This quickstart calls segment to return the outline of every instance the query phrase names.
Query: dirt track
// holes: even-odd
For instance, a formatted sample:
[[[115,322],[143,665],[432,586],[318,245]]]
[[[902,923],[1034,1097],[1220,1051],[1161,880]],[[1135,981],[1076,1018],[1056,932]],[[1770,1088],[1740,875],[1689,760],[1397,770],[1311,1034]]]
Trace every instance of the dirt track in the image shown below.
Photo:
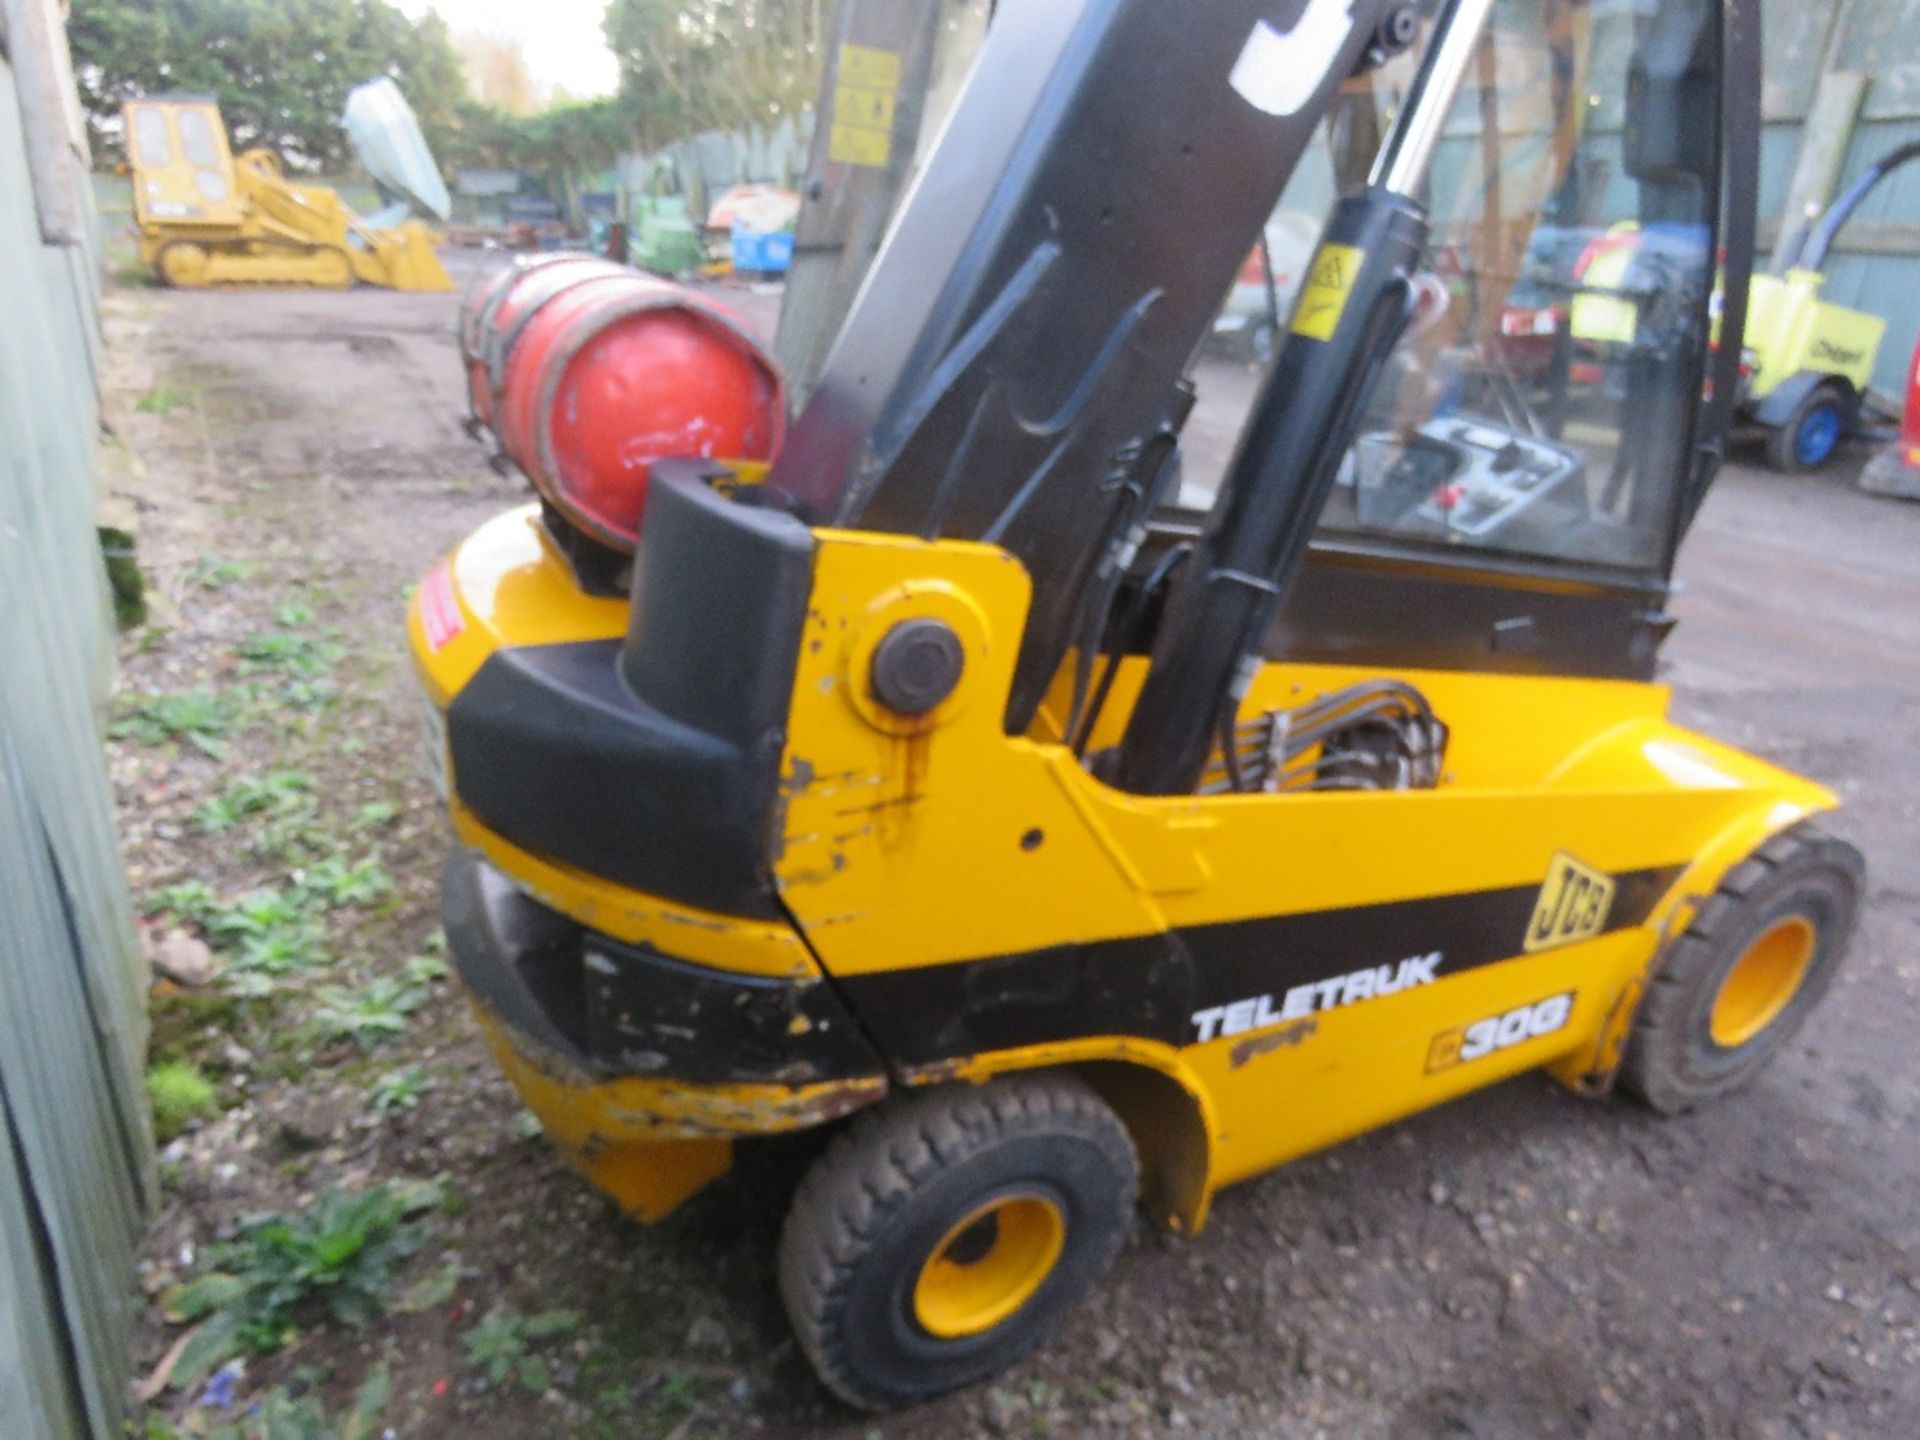
[[[851,1416],[824,1397],[792,1349],[770,1280],[778,1210],[763,1199],[805,1159],[797,1149],[748,1157],[732,1179],[656,1230],[627,1225],[514,1123],[517,1109],[450,994],[434,998],[374,1068],[417,1061],[440,1078],[416,1112],[369,1125],[362,1057],[308,1041],[275,1060],[299,1013],[222,1012],[188,1039],[225,1062],[226,1116],[174,1148],[168,1202],[149,1251],[156,1281],[248,1208],[283,1207],[339,1179],[443,1175],[460,1202],[438,1217],[423,1269],[456,1258],[466,1267],[444,1310],[390,1317],[364,1335],[309,1334],[285,1360],[254,1364],[250,1384],[318,1364],[341,1394],[378,1358],[395,1374],[387,1420],[401,1436],[654,1435],[1067,1435],[1896,1437],[1920,1428],[1920,852],[1912,842],[1920,812],[1920,507],[1860,495],[1844,474],[1797,480],[1736,468],[1709,502],[1682,566],[1681,626],[1668,651],[1680,718],[1834,785],[1849,804],[1837,824],[1870,858],[1872,897],[1847,973],[1789,1053],[1748,1093],[1701,1115],[1665,1122],[1627,1103],[1587,1104],[1538,1077],[1509,1083],[1225,1193],[1197,1241],[1138,1231],[1103,1293],[1062,1339],[1000,1383],[882,1423]],[[142,554],[168,596],[165,634],[127,644],[127,684],[156,690],[220,672],[221,647],[298,598],[345,639],[342,710],[289,739],[244,741],[226,771],[199,756],[123,752],[115,766],[136,890],[194,874],[240,889],[268,873],[180,823],[227,772],[277,745],[305,756],[330,804],[385,799],[402,810],[383,849],[399,895],[345,930],[341,949],[368,975],[399,964],[430,932],[441,824],[420,773],[400,618],[404,585],[477,521],[519,497],[460,431],[452,299],[361,291],[346,295],[118,293],[110,302],[110,415],[148,468]],[[584,1319],[546,1398],[511,1387],[483,1394],[460,1364],[459,1332],[502,1298],[526,1312],[566,1306]],[[257,561],[252,577],[213,596],[181,580],[204,553]],[[132,401],[166,383],[192,397],[169,414],[136,413]],[[143,1353],[154,1362],[173,1333],[150,1320]]]

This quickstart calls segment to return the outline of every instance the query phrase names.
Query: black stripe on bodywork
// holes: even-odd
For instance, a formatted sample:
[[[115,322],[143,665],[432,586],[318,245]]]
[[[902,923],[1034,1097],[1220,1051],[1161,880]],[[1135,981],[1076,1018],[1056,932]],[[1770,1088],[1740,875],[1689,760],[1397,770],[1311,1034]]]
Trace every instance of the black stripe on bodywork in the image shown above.
[[[1054,947],[1010,956],[840,977],[837,982],[863,1026],[894,1063],[910,1067],[1027,1045],[1099,1035],[1137,1036],[1183,1047],[1194,1039],[1193,1013],[1267,993],[1278,999],[1288,989],[1439,951],[1435,975],[1442,978],[1523,955],[1525,930],[1542,888],[1536,884],[1226,922],[1161,934]],[[1672,865],[1620,873],[1604,933],[1640,925],[1685,867]]]
[[[469,850],[457,848],[449,859],[442,889],[443,924],[460,978],[497,1021],[587,1076],[607,1078],[635,1074],[694,1084],[726,1083],[801,1084],[879,1076],[883,1069],[833,988],[823,981],[738,974],[677,959],[644,944],[622,943],[592,932],[526,895],[509,877]]]
[[[788,515],[727,501],[688,473],[705,462],[659,461],[654,467],[644,529],[635,555],[632,610],[627,638],[501,648],[492,653],[447,708],[447,725],[455,792],[490,830],[518,847],[636,890],[728,916],[777,919],[769,851],[785,725],[811,588],[814,543],[810,531]]]

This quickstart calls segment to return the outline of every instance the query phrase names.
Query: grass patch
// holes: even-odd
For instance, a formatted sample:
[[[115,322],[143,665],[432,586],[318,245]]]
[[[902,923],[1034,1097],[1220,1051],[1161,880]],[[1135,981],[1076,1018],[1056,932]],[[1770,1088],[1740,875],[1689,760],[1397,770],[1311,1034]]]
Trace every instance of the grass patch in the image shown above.
[[[244,1019],[238,998],[223,992],[181,990],[154,996],[150,1006],[151,1033],[150,1052],[156,1064],[191,1058],[209,1039],[236,1034]]]
[[[162,385],[147,392],[136,400],[134,408],[137,412],[164,416],[189,405],[193,402],[191,394],[182,387],[170,385]]]
[[[253,562],[210,555],[203,555],[196,558],[187,571],[187,582],[203,590],[217,591],[250,578],[258,568]]]
[[[173,1060],[156,1064],[146,1073],[146,1087],[153,1112],[156,1136],[163,1143],[175,1137],[194,1121],[217,1113],[219,1109],[217,1091],[212,1081],[191,1061]]]

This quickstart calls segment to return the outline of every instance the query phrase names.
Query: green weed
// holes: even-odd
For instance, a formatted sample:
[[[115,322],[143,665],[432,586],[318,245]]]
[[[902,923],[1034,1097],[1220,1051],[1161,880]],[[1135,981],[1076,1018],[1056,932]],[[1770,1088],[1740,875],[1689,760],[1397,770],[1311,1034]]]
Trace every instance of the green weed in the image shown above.
[[[205,590],[218,590],[250,578],[258,568],[253,562],[210,555],[201,555],[191,564],[187,572],[187,582]]]
[[[166,415],[191,403],[191,394],[183,388],[171,385],[162,385],[143,394],[135,403],[136,411],[149,414]]]
[[[323,967],[328,959],[319,936],[308,930],[271,932],[245,940],[225,975],[225,982],[231,992],[244,998],[259,998],[273,993],[285,977],[306,973]]]
[[[329,907],[362,904],[381,898],[392,891],[394,885],[376,854],[350,864],[343,854],[334,854],[297,873],[297,885],[304,898]]]
[[[448,974],[448,967],[445,961],[434,955],[414,955],[405,962],[404,972],[408,981],[416,985],[424,986],[444,980]]]
[[[293,677],[310,680],[325,676],[341,659],[343,652],[340,646],[312,635],[290,630],[275,630],[260,633],[243,640],[236,648],[243,674],[270,671]]]
[[[250,1404],[245,1415],[236,1421],[219,1423],[206,1432],[208,1440],[368,1440],[381,1433],[379,1422],[389,1400],[390,1374],[384,1365],[376,1368],[363,1382],[347,1415],[329,1416],[313,1376],[299,1392],[275,1384]]]
[[[551,1382],[547,1359],[537,1351],[548,1343],[572,1334],[578,1327],[578,1318],[573,1312],[556,1310],[523,1317],[501,1306],[490,1311],[463,1336],[466,1363],[480,1370],[495,1385],[512,1379],[531,1392],[544,1392]]]
[[[236,723],[235,707],[229,699],[203,687],[181,692],[149,693],[122,697],[120,716],[109,729],[114,738],[129,739],[143,746],[155,746],[171,741],[184,740],[211,758],[220,759],[226,755],[222,738]]]
[[[204,881],[188,880],[157,889],[148,896],[146,902],[148,913],[160,917],[169,917],[204,926],[209,918],[221,905],[218,895]]]
[[[152,1107],[157,1138],[162,1142],[172,1139],[195,1120],[217,1113],[219,1108],[216,1086],[190,1061],[168,1061],[153,1066],[146,1074],[146,1088]]]
[[[363,831],[386,827],[396,819],[400,809],[395,803],[384,801],[375,801],[360,805],[350,825],[354,831]]]
[[[210,944],[231,959],[223,981],[234,995],[251,998],[272,993],[276,978],[314,969],[326,963],[324,938],[311,913],[309,897],[298,891],[266,887],[249,892],[229,904],[202,881],[187,881],[155,891],[148,899],[150,912],[195,924],[204,932]]]
[[[392,977],[380,977],[358,992],[335,986],[321,990],[315,1018],[323,1037],[330,1039],[350,1039],[365,1052],[406,1032],[407,1018],[425,1002],[424,992]]]
[[[313,781],[310,775],[296,770],[274,770],[258,776],[241,775],[224,793],[205,802],[193,812],[192,821],[203,832],[214,833],[231,828],[242,820],[263,814],[283,815],[311,808]]]
[[[202,922],[211,941],[220,946],[237,949],[246,941],[310,931],[311,921],[304,897],[297,892],[273,887],[264,887],[245,894],[231,904],[217,908]]]
[[[424,1228],[412,1218],[428,1202],[425,1197],[385,1185],[358,1194],[336,1190],[323,1193],[304,1211],[255,1217],[244,1222],[236,1239],[210,1251],[215,1269],[171,1291],[162,1302],[169,1320],[201,1323],[175,1364],[171,1383],[186,1388],[221,1363],[238,1354],[271,1354],[284,1346],[301,1324],[317,1318],[358,1328],[382,1314],[391,1294],[395,1269],[424,1243]]]
[[[343,691],[337,681],[325,677],[316,679],[290,679],[280,688],[277,698],[285,706],[294,710],[307,711],[322,709],[335,703]],[[344,754],[347,748],[344,743],[341,748]]]
[[[434,1088],[434,1082],[422,1066],[414,1065],[390,1072],[380,1077],[373,1086],[372,1099],[375,1110],[383,1115],[417,1108],[422,1097]]]

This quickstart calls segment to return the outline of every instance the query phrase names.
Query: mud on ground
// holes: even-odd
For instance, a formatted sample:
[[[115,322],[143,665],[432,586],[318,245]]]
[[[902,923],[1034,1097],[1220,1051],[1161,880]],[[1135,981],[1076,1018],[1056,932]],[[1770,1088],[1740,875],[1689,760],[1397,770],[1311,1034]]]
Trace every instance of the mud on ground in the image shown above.
[[[154,1297],[199,1271],[247,1213],[294,1210],[328,1187],[434,1180],[440,1195],[381,1315],[362,1330],[320,1321],[236,1378],[240,1404],[277,1386],[316,1389],[337,1412],[376,1367],[391,1375],[382,1424],[403,1437],[1071,1435],[1605,1437],[1899,1436],[1920,1431],[1920,1182],[1914,1034],[1920,1027],[1920,781],[1911,750],[1920,726],[1920,508],[1860,496],[1842,475],[1799,480],[1735,470],[1710,502],[1686,559],[1672,674],[1682,718],[1837,786],[1849,804],[1838,823],[1873,864],[1872,900],[1847,973],[1789,1053],[1748,1093],[1697,1116],[1667,1122],[1627,1103],[1584,1103],[1537,1076],[1509,1083],[1224,1193],[1197,1241],[1137,1230],[1103,1292],[1054,1344],[997,1383],[886,1421],[850,1415],[819,1390],[788,1338],[772,1282],[779,1194],[806,1161],[805,1142],[745,1153],[735,1174],[661,1227],[636,1227],[556,1162],[489,1061],[436,962],[435,884],[447,834],[423,770],[401,619],[406,586],[476,522],[523,497],[461,432],[452,296],[124,291],[109,296],[109,414],[125,450],[113,484],[138,498],[140,554],[157,592],[154,620],[123,641],[122,697],[203,691],[217,697],[207,742],[118,740],[113,759],[126,855],[154,944],[181,944],[154,897],[199,880],[223,903],[267,887],[308,887],[331,858],[368,883],[334,885],[301,963],[232,999],[230,976],[199,987],[162,981],[155,991],[155,1053],[201,1065],[222,1107],[169,1143],[144,1279]],[[575,1328],[536,1347],[545,1371],[493,1380],[468,1360],[467,1336],[499,1306],[523,1316],[564,1309]],[[383,981],[409,1004],[395,1036],[337,1034],[339,1010]],[[287,806],[229,819],[209,801],[289,770],[307,778]],[[213,1425],[198,1388],[160,1390],[147,1414],[188,1434]],[[151,1370],[184,1333],[149,1305],[139,1355]]]

